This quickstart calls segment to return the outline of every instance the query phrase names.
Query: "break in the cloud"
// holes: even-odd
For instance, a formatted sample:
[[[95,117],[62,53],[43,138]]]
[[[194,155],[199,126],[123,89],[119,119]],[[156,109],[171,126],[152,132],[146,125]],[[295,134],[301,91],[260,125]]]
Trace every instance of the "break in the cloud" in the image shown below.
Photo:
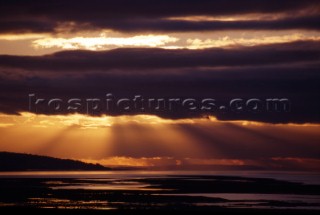
[[[99,163],[106,166],[111,167],[132,167],[153,169],[164,170],[168,169],[189,170],[210,170],[214,169],[215,171],[224,170],[282,170],[319,171],[320,159],[303,158],[297,157],[296,158],[290,157],[277,157],[266,159],[253,160],[247,159],[212,159],[190,158],[161,157],[144,157],[140,158],[128,157],[120,157],[116,156],[102,159],[81,159],[82,161],[90,163]]]
[[[313,41],[318,41],[320,40],[320,36],[307,36],[300,33],[296,33],[296,34],[277,36],[270,36],[251,38],[232,38],[228,36],[217,38],[219,39],[208,39],[202,40],[197,38],[193,39],[187,39],[187,44],[186,48],[193,49],[200,49],[216,47],[233,46],[250,46],[268,44],[273,44],[289,42],[298,41],[302,41],[306,40]]]
[[[130,37],[107,37],[102,34],[100,37],[85,37],[63,38],[46,38],[38,39],[32,42],[33,46],[36,48],[50,48],[54,47],[64,49],[76,49],[99,50],[104,50],[113,48],[118,47],[162,47],[170,43],[178,42],[179,38],[171,37],[167,35],[141,35]]]
[[[166,35],[142,35],[130,37],[109,37],[104,34],[98,37],[93,37],[55,38],[50,37],[37,39],[32,42],[32,46],[37,49],[58,48],[65,50],[73,49],[96,50],[106,50],[119,47],[160,47],[166,49],[181,49],[185,48],[190,49],[200,49],[217,47],[236,46],[250,46],[268,44],[284,43],[288,42],[303,41],[320,41],[320,36],[306,35],[299,33],[277,36],[253,37],[249,38],[224,36],[214,39],[206,39],[204,40],[196,38],[194,39],[190,38],[183,42],[179,38]]]
[[[90,163],[99,163],[106,166],[118,166],[133,167],[156,168],[160,169],[163,168],[174,167],[182,169],[192,169],[199,170],[199,168],[207,169],[211,168],[217,170],[224,169],[239,169],[243,168],[262,169],[270,169],[285,170],[289,169],[310,170],[319,170],[320,159],[303,158],[281,157],[274,157],[267,159],[254,160],[246,159],[216,159],[186,158],[164,157],[144,157],[140,158],[128,157],[120,157],[116,156],[102,159],[82,159],[82,161]]]

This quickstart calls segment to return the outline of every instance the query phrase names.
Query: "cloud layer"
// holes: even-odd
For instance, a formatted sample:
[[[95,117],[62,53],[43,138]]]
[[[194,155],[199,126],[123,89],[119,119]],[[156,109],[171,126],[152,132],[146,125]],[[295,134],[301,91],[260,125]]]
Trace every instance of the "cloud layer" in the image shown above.
[[[116,1],[111,3],[99,0],[87,1],[62,1],[62,0],[46,2],[35,0],[37,1],[9,1],[1,2],[0,8],[0,28],[2,33],[7,32],[56,32],[66,30],[101,28],[119,31],[130,31],[134,32],[147,31],[197,31],[220,30],[242,30],[247,29],[256,30],[267,29],[271,30],[288,29],[308,29],[319,30],[319,25],[318,21],[319,2],[314,0],[300,1],[285,0],[280,2],[275,0],[264,2],[258,2],[250,0],[236,1],[228,0],[230,1],[215,0],[217,1],[203,0],[197,1],[193,0],[183,1],[162,0],[152,1],[140,0],[136,1],[122,0]],[[265,15],[262,19],[241,21],[237,20],[231,21],[199,21],[173,20],[168,18],[175,17],[198,16],[207,16],[212,17],[242,15],[250,15],[252,14],[260,14]]]
[[[73,98],[85,99],[98,97],[104,99],[107,93],[112,93],[118,98],[134,98],[136,94],[148,98],[194,98],[199,99],[212,98],[225,105],[231,100],[236,98],[251,99],[286,98],[291,101],[292,109],[285,113],[264,113],[257,114],[249,112],[237,113],[230,112],[226,113],[203,111],[194,111],[179,109],[172,111],[132,110],[124,113],[121,109],[104,112],[111,115],[132,114],[154,114],[162,117],[173,118],[201,117],[205,115],[214,115],[221,119],[238,119],[274,122],[292,122],[297,123],[320,122],[318,110],[320,106],[318,99],[320,90],[319,85],[320,75],[318,71],[320,54],[319,42],[301,42],[228,49],[178,50],[148,49],[119,49],[101,52],[79,51],[67,51],[38,57],[22,56],[0,56],[1,78],[1,101],[0,111],[8,113],[16,113],[29,110],[28,103],[28,94],[32,93],[43,96],[47,99],[58,98],[68,99]],[[43,110],[38,113],[55,114],[53,111]]]

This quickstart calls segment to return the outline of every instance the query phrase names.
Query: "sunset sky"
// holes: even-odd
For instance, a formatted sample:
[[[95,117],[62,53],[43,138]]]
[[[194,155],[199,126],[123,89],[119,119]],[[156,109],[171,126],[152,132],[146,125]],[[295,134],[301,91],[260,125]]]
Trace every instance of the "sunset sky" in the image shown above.
[[[0,151],[18,152],[81,160],[111,166],[147,167],[158,169],[244,170],[299,170],[320,171],[320,2],[316,0],[271,0],[267,1],[245,0],[240,1],[224,0],[158,0],[76,1],[10,0],[0,2]],[[103,109],[95,110],[95,104],[86,101],[93,98],[114,100],[121,98],[133,99],[136,95],[144,98],[185,99],[214,99],[217,106],[214,110],[197,106],[197,110],[178,108],[159,110],[137,108],[125,109],[126,105],[108,110]],[[253,98],[263,101],[272,98],[288,99],[290,105],[290,111],[269,111],[229,110],[229,101],[240,98],[246,101]],[[65,105],[59,112],[46,103],[52,99],[60,99],[63,103],[74,98],[81,100],[80,109],[71,111]]]

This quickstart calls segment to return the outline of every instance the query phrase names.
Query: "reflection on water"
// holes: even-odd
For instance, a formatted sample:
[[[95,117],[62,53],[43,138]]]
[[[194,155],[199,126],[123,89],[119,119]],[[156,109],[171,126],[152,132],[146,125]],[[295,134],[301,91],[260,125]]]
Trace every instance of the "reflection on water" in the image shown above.
[[[257,178],[270,178],[274,179],[290,181],[295,182],[300,182],[308,184],[320,184],[320,173],[310,172],[288,172],[256,171],[22,171],[18,172],[0,172],[0,178],[70,178],[89,179],[93,179],[112,180],[115,178],[120,178],[157,177],[179,176],[182,175],[195,175],[199,176],[204,175],[209,175],[214,176],[218,175],[229,176],[252,177]],[[205,179],[197,179],[200,180],[207,180]]]
[[[284,194],[273,194],[253,193],[255,194],[247,193],[196,193],[186,193],[182,194],[154,194],[157,195],[161,195],[182,196],[200,196],[212,198],[221,198],[229,200],[246,200],[255,201],[264,200],[285,201],[290,201],[292,202],[304,200],[309,202],[312,203],[320,203],[320,196],[310,195],[298,195],[290,194],[292,195]]]
[[[320,184],[320,173],[310,172],[288,172],[256,171],[189,171],[22,171],[20,172],[0,172],[0,178],[67,178],[94,179],[109,180],[123,178],[138,178],[145,177],[149,178],[156,177],[169,177],[179,175],[199,175],[197,176],[207,175],[218,176],[216,175],[229,176],[254,177],[255,178],[270,178],[282,180],[307,183],[308,184]],[[205,179],[197,179],[200,180],[207,180]]]
[[[43,198],[42,198],[29,198],[29,204],[33,205],[37,205],[38,207],[45,208],[69,209],[89,209],[104,210],[108,210],[117,209],[112,207],[107,207],[108,203],[107,201],[73,201],[66,199]]]
[[[251,202],[253,201],[248,202],[244,201],[240,202],[234,202],[230,201],[232,202],[216,203],[197,203],[194,205],[199,206],[216,207],[235,208],[245,208],[264,209],[278,209],[278,208],[283,210],[286,209],[291,209],[308,210],[320,210],[320,206],[287,206],[289,207],[285,206],[278,207],[280,206],[274,206],[270,207],[267,202]]]
[[[320,210],[320,186],[315,183],[319,178],[319,174],[295,173],[278,173],[278,175],[259,172],[233,173],[224,172],[219,174],[212,172],[171,172],[121,171],[111,172],[4,172],[0,173],[0,193],[7,195],[0,195],[0,207],[7,207],[14,206],[48,208],[79,209],[97,209],[101,210],[122,209],[182,209],[199,208],[203,209],[226,208],[249,208],[272,209],[277,208],[284,209],[288,208],[297,209]]]
[[[81,189],[82,190],[117,190],[138,191],[153,191],[164,190],[162,189],[153,188],[149,187],[152,185],[133,181],[125,181],[127,182],[121,181],[112,181],[112,182],[108,184],[104,184],[84,183],[67,184],[65,183],[64,182],[64,186],[57,186],[51,187],[52,189],[73,190]],[[63,183],[60,183],[60,185],[63,184]]]
[[[217,198],[221,198],[229,201],[227,202],[203,203],[198,203],[195,205],[202,206],[220,206],[225,207],[248,208],[246,207],[255,208],[271,208],[267,205],[268,201],[272,201],[285,202],[293,204],[297,203],[308,204],[312,204],[316,205],[311,207],[301,206],[297,206],[294,208],[305,209],[315,209],[320,210],[320,196],[316,195],[301,195],[289,194],[291,195],[285,194],[276,194],[254,193],[255,194],[247,193],[186,193],[182,194],[153,194],[153,195],[176,196],[187,196],[200,197]],[[280,208],[284,209],[288,207],[282,206]]]

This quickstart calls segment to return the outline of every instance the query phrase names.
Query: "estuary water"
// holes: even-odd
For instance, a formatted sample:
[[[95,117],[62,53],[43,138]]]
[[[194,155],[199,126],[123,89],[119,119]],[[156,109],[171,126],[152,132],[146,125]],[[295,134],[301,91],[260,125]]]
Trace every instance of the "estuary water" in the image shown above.
[[[283,172],[223,171],[219,172],[201,171],[24,171],[22,172],[0,172],[0,207],[6,207],[11,206],[49,208],[79,209],[125,209],[129,208],[140,209],[152,208],[159,209],[175,208],[182,209],[198,208],[202,209],[225,208],[295,209],[320,210],[320,174],[303,172]],[[4,195],[10,191],[10,195]]]

